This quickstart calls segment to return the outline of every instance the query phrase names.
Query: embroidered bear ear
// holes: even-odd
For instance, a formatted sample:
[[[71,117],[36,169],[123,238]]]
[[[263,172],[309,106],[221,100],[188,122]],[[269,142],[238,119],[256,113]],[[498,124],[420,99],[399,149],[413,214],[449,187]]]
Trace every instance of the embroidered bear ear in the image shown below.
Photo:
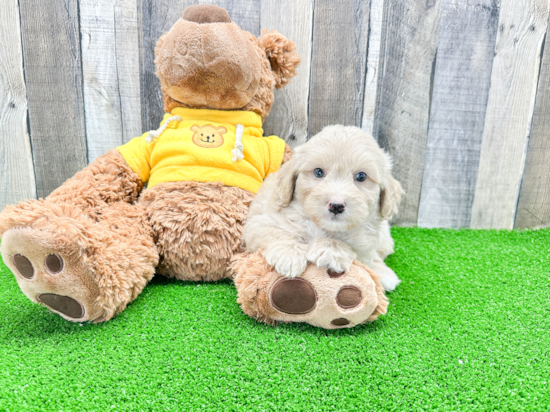
[[[217,127],[217,131],[221,133],[222,134],[227,133],[227,129],[225,127],[221,126],[222,127]]]
[[[198,125],[194,125],[189,129],[192,131],[196,132],[200,130],[200,127]]]
[[[276,82],[276,88],[278,89],[285,86],[290,80],[293,77],[297,74],[296,69],[300,63],[301,59],[299,55],[295,52],[296,47],[295,43],[276,31],[269,32],[263,29],[262,35],[258,39],[258,45],[265,51],[266,55],[270,62],[272,71]]]

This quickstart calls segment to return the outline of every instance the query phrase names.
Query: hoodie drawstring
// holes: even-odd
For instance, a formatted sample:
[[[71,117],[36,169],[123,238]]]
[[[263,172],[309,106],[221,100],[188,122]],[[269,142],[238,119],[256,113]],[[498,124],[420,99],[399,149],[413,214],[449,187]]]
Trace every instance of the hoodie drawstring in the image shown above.
[[[150,143],[156,139],[165,131],[169,124],[173,121],[180,121],[182,120],[180,116],[176,115],[174,115],[165,120],[162,124],[157,130],[153,130],[149,132],[147,137],[145,138],[148,144],[149,143]]]

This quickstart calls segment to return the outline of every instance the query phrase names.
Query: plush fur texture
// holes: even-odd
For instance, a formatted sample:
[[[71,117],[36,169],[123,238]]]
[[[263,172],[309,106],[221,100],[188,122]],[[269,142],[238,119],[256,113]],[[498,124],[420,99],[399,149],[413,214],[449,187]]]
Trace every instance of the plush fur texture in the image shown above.
[[[1,251],[4,260],[14,273],[23,292],[34,302],[39,302],[41,295],[54,295],[58,302],[71,300],[77,308],[82,308],[84,315],[74,319],[63,305],[49,308],[67,319],[75,321],[91,320],[96,322],[109,320],[136,298],[157,270],[161,274],[183,280],[201,280],[212,281],[233,276],[228,266],[234,254],[242,251],[240,241],[249,205],[253,196],[250,192],[218,183],[179,182],[162,184],[142,192],[144,186],[138,175],[132,171],[119,152],[113,149],[93,162],[56,190],[45,200],[33,200],[8,207],[0,216]],[[294,53],[294,44],[280,35],[268,34],[278,41],[261,40],[269,51],[269,58],[257,39],[230,22],[226,10],[213,6],[194,6],[186,9],[183,17],[160,39],[156,49],[156,64],[167,111],[177,106],[237,110],[253,110],[265,117],[269,112],[273,99],[273,87],[284,85],[294,74],[300,58]],[[52,255],[62,263],[63,270],[53,274],[46,262]],[[25,269],[17,266],[17,260],[24,261],[33,276],[26,276]],[[293,152],[287,145],[283,162],[291,158]]]
[[[53,293],[74,298],[85,308],[85,316],[76,320],[106,321],[110,319],[125,308],[127,304],[136,298],[154,274],[158,259],[158,252],[153,240],[153,233],[148,223],[144,209],[122,202],[91,208],[86,211],[67,203],[54,203],[48,200],[33,200],[8,207],[0,216],[1,252],[5,263],[15,275],[21,289],[32,301],[37,302],[37,295],[44,293]],[[22,277],[13,262],[13,256],[22,253],[30,260],[35,271],[34,279],[29,280]],[[61,273],[54,275],[45,270],[44,260],[51,254],[57,254],[63,259],[65,268]]]
[[[140,179],[126,164],[118,151],[112,150],[99,158],[57,189],[45,200],[32,200],[8,207],[0,214],[1,251],[5,262],[14,273],[23,292],[34,302],[38,302],[37,296],[43,293],[53,293],[74,298],[86,309],[84,318],[72,319],[56,312],[69,320],[107,321],[120,312],[138,296],[155,272],[182,280],[212,281],[230,277],[229,262],[234,253],[241,251],[240,239],[247,213],[253,194],[235,187],[227,187],[220,183],[177,182],[161,184],[138,195],[143,186]],[[24,279],[12,261],[15,254],[24,254],[32,263],[37,275],[32,280]],[[63,259],[65,267],[60,275],[52,275],[45,270],[44,262],[49,254],[57,254]],[[289,159],[292,154],[291,148],[286,145],[284,161]]]
[[[104,206],[110,203],[121,202],[132,203],[136,201],[144,186],[139,176],[134,173],[116,149],[111,149],[104,155],[100,157],[62,185],[47,197],[50,202],[71,204],[82,209],[89,209],[100,206]]]
[[[205,5],[196,5],[190,6],[185,9],[181,19],[194,22],[201,24],[208,23],[227,23],[231,22],[230,16],[226,10],[216,6],[204,4]]]
[[[386,290],[393,290],[400,281],[394,272],[383,263],[383,259],[394,250],[387,220],[396,212],[402,191],[401,186],[391,175],[391,159],[378,145],[373,138],[357,127],[328,126],[304,145],[296,149],[292,159],[277,172],[269,176],[251,204],[245,229],[244,240],[247,250],[253,252],[263,248],[267,263],[275,267],[277,272],[288,277],[301,276],[309,262],[336,272],[348,272],[355,258],[377,271]],[[367,177],[362,182],[355,179],[361,172]],[[331,212],[335,204],[340,208],[339,213]]]
[[[296,73],[296,69],[301,61],[300,56],[294,52],[296,48],[295,44],[279,33],[275,30],[271,31],[263,30],[261,35],[258,39],[258,45],[260,49],[264,51],[269,60],[275,83],[277,89],[284,87]]]
[[[300,62],[300,56],[295,52],[296,44],[279,33],[265,31],[257,40],[252,34],[243,31],[234,23],[201,23],[205,18],[200,6],[191,6],[196,8],[176,22],[174,26],[158,40],[155,50],[155,59],[156,73],[160,80],[165,112],[169,112],[176,107],[185,107],[253,111],[261,115],[263,121],[267,117],[274,101],[273,89],[283,87],[297,74],[296,70]]]
[[[172,29],[158,41],[156,49],[156,68],[163,92],[167,94],[173,99],[182,103],[189,107],[200,108],[230,109],[241,108],[250,100],[257,90],[260,79],[260,61],[253,45],[248,39],[246,34],[234,23],[223,23],[201,24],[181,19],[175,23]]]
[[[240,241],[249,205],[253,197],[253,193],[234,187],[228,187],[220,183],[175,182],[161,184],[144,192],[139,202],[144,206],[153,229],[161,258],[158,273],[181,280],[212,281],[230,277],[228,263],[234,253],[240,251]]]
[[[270,265],[266,261],[260,250],[253,253],[247,252],[235,256],[232,265],[232,269],[236,274],[234,279],[238,292],[238,301],[244,313],[257,320],[269,324],[295,322],[304,322],[327,329],[350,327],[363,323],[376,320],[382,314],[386,314],[388,302],[378,276],[375,272],[356,260],[346,275],[331,279],[326,270],[313,265],[308,266],[301,278],[309,282],[315,291],[316,301],[314,309],[305,314],[288,314],[276,309],[272,302],[272,291],[277,282],[284,278]],[[342,308],[337,303],[338,292],[342,289],[350,286],[358,289],[362,293],[361,302],[352,308]],[[345,320],[350,323],[339,325],[333,324],[335,319]]]

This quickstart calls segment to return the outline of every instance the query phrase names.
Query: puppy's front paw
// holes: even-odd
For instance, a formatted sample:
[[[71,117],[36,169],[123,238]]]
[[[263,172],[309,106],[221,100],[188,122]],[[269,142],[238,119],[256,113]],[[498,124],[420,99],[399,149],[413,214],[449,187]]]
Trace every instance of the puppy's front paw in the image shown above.
[[[385,274],[382,276],[380,276],[380,282],[384,288],[385,291],[393,291],[398,286],[401,281],[394,272],[390,274]]]
[[[335,272],[348,272],[356,256],[351,247],[341,241],[327,238],[316,238],[310,245],[308,250],[307,259],[319,267],[324,267]]]
[[[275,246],[264,250],[264,256],[268,264],[272,265],[279,274],[291,278],[300,276],[305,270],[308,264],[307,255],[307,245],[299,243],[292,243],[294,244]]]
[[[379,280],[382,285],[387,292],[395,290],[401,281],[392,269],[387,266],[379,257],[378,257],[373,260],[371,267],[379,276]]]

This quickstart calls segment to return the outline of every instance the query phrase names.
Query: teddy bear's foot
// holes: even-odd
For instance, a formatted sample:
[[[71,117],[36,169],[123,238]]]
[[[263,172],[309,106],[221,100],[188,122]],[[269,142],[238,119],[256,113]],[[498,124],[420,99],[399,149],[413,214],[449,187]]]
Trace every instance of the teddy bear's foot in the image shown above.
[[[30,300],[41,304],[68,320],[77,321],[96,320],[100,315],[100,311],[95,302],[100,293],[98,285],[94,281],[93,274],[77,253],[67,253],[67,248],[60,248],[48,241],[56,238],[47,239],[47,234],[39,230],[28,228],[15,228],[3,233],[1,246],[2,256],[5,263],[14,274],[21,289]]]
[[[291,279],[279,275],[265,260],[260,252],[236,255],[232,267],[236,274],[235,281],[238,293],[238,302],[246,314],[265,323],[286,322],[303,322],[326,329],[347,328],[377,319],[380,314],[386,313],[388,303],[377,275],[357,260],[347,273],[332,273],[323,268],[310,264],[300,277]]]
[[[70,206],[33,201],[29,204],[8,208],[0,217],[0,227],[3,231],[0,249],[3,260],[15,276],[20,288],[31,301],[41,304],[69,321],[107,321],[125,308],[141,291],[154,274],[154,268],[159,259],[152,238],[140,224],[145,222],[144,210],[121,202],[95,211],[96,218],[91,218],[81,210]]]

